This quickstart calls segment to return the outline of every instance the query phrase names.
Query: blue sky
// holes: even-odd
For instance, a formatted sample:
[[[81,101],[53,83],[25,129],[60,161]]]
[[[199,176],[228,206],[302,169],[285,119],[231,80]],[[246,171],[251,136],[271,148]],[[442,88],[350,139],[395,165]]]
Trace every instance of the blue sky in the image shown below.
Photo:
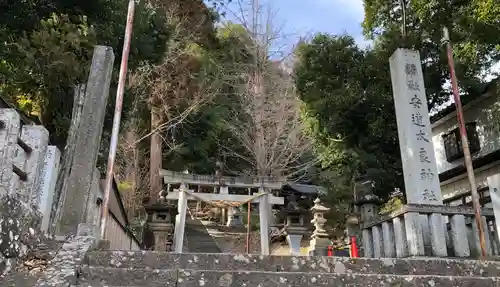
[[[364,17],[363,0],[260,0],[262,5],[271,5],[275,12],[275,16],[273,20],[274,24],[281,26],[284,33],[288,37],[287,42],[293,42],[300,36],[312,35],[316,32],[325,32],[333,34],[340,34],[347,33],[354,37],[359,44],[366,45],[362,32],[361,23]],[[233,0],[233,4],[229,4],[228,9],[238,14],[238,0]],[[229,19],[234,20],[235,16],[230,13],[226,13]],[[249,0],[242,0],[243,3]]]

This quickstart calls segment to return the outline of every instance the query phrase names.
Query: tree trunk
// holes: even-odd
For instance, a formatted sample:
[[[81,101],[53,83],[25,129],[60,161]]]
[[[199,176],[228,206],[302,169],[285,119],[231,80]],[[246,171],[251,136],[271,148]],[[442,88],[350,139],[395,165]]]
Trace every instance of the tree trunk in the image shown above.
[[[136,181],[138,171],[136,163],[136,148],[135,142],[137,141],[137,136],[135,128],[135,119],[132,119],[129,130],[125,133],[127,147],[126,151],[125,174],[125,181],[127,184],[127,189],[124,194],[126,194],[125,199],[126,206],[129,219],[131,219],[135,217],[139,199],[136,193],[136,188],[137,184]]]
[[[157,199],[162,188],[161,178],[159,174],[160,170],[162,166],[162,140],[159,133],[160,132],[155,129],[162,124],[162,118],[161,109],[153,106],[151,108],[151,130],[154,131],[151,136],[150,149],[150,183],[149,198],[150,202],[155,202]]]

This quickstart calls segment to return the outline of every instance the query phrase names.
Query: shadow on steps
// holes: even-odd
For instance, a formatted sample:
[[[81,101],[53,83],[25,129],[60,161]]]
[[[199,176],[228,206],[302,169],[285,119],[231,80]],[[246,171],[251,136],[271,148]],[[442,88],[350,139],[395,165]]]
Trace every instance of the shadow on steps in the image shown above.
[[[185,251],[191,253],[221,253],[221,251],[213,237],[209,234],[206,228],[199,219],[194,219],[187,216],[186,220],[185,233],[185,243],[186,241]]]

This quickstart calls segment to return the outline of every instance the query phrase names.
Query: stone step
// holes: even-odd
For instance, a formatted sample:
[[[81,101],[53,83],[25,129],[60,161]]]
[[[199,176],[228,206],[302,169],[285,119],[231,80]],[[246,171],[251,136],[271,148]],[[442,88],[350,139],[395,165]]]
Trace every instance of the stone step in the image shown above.
[[[308,272],[262,272],[214,271],[183,269],[177,270],[145,269],[136,268],[129,269],[123,268],[83,267],[79,277],[78,286],[96,287],[101,286],[118,286],[163,287],[167,286],[186,287],[202,286],[207,287],[225,286],[272,287],[309,286],[313,287],[318,286],[353,287],[357,286],[370,287],[410,287],[421,286],[432,287],[436,286],[443,287],[461,286],[474,287],[500,287],[500,278],[489,278],[458,276],[454,277],[431,275],[422,275],[358,274],[343,274]]]
[[[161,269],[189,269],[222,271],[229,270],[236,271],[289,272],[311,272],[349,274],[386,274],[409,275],[467,276],[472,277],[500,277],[500,262],[496,261],[463,260],[443,259],[376,259],[360,258],[354,259],[343,257],[306,257],[284,256],[268,256],[233,254],[185,253],[181,254],[177,253],[146,251],[129,252],[125,251],[94,251],[86,254],[85,262],[91,266],[98,267],[140,268]]]
[[[210,235],[206,228],[201,222],[201,221],[196,219],[188,218],[186,221],[185,233],[186,247],[186,251],[195,253],[199,252],[210,253],[220,253],[221,251],[213,237]]]

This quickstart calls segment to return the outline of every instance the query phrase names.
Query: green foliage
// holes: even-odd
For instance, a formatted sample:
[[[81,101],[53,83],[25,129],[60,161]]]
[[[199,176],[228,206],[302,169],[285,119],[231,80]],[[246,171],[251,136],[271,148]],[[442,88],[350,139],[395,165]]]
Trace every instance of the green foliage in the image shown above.
[[[454,55],[457,75],[461,89],[464,94],[479,95],[485,85],[484,72],[490,69],[500,58],[499,42],[496,36],[500,31],[500,27],[495,24],[495,19],[499,19],[498,7],[492,4],[497,1],[480,1],[470,0],[460,1],[426,0],[406,1],[406,24],[407,38],[401,37],[401,29],[403,22],[403,16],[400,1],[370,0],[365,0],[365,19],[363,24],[365,33],[368,37],[376,39],[375,49],[385,50],[388,56],[402,43],[406,46],[420,51],[429,104],[431,108],[447,100],[452,91],[443,89],[443,85],[449,78],[449,72],[447,64],[446,51],[442,45],[443,27],[448,27],[450,31],[450,37],[454,47]]]
[[[400,197],[397,196],[390,198],[386,203],[382,205],[380,210],[379,214],[386,214],[397,210],[403,206],[404,204],[404,200]]]
[[[63,143],[70,120],[73,88],[74,84],[83,81],[88,69],[88,64],[91,57],[92,47],[95,43],[95,33],[88,23],[85,17],[81,17],[76,21],[71,21],[68,15],[60,15],[54,14],[49,18],[41,21],[38,28],[20,38],[16,43],[8,43],[5,47],[11,59],[16,58],[16,62],[10,62],[7,72],[11,77],[6,79],[0,91],[1,95],[11,102],[15,103],[28,114],[36,115],[39,119],[51,132],[51,141],[57,143]]]
[[[127,14],[127,1],[111,0],[51,0],[13,1],[7,0],[0,3],[0,11],[6,11],[0,22],[0,95],[29,115],[37,116],[42,124],[49,130],[52,143],[63,148],[70,120],[74,85],[86,82],[86,78],[94,45],[98,44],[111,46],[114,50],[116,59],[120,60]],[[165,23],[164,14],[157,9],[147,7],[144,0],[136,8],[132,45],[129,62],[129,70],[133,70],[144,62],[158,62],[163,55],[168,37],[168,27]],[[110,96],[109,106],[103,134],[109,134],[115,97]],[[127,92],[124,107],[126,115],[132,101],[131,94]],[[110,93],[113,94],[117,76],[116,72]],[[115,71],[118,71],[120,61],[115,59]]]
[[[352,186],[352,179],[357,175],[367,173],[377,180],[377,192],[383,195],[394,188],[402,186],[399,150],[390,83],[388,62],[381,52],[361,50],[350,36],[331,36],[319,34],[309,43],[298,48],[298,64],[295,70],[297,88],[305,105],[303,116],[308,126],[308,130],[314,141],[315,152],[320,158],[324,172],[324,178],[331,183],[337,194],[348,194]]]
[[[363,26],[366,37],[373,40],[373,47],[362,49],[356,46],[350,36],[317,35],[310,43],[303,44],[298,50],[299,62],[296,72],[296,85],[306,105],[303,114],[305,120],[314,139],[315,151],[321,160],[323,181],[330,182],[333,187],[334,198],[345,198],[350,193],[354,176],[367,173],[375,181],[376,192],[384,197],[397,188],[403,190],[402,175],[388,62],[393,51],[400,47],[412,48],[420,52],[429,109],[435,108],[449,99],[451,92],[444,83],[450,80],[446,52],[442,42],[442,27],[448,27],[454,48],[455,65],[462,96],[475,97],[481,94],[485,84],[485,72],[500,60],[500,42],[496,36],[499,32],[500,9],[495,1],[468,0],[464,1],[422,0],[408,1],[364,0],[365,14]],[[402,2],[406,3],[404,11],[401,6]],[[404,22],[406,34],[402,34]]]

